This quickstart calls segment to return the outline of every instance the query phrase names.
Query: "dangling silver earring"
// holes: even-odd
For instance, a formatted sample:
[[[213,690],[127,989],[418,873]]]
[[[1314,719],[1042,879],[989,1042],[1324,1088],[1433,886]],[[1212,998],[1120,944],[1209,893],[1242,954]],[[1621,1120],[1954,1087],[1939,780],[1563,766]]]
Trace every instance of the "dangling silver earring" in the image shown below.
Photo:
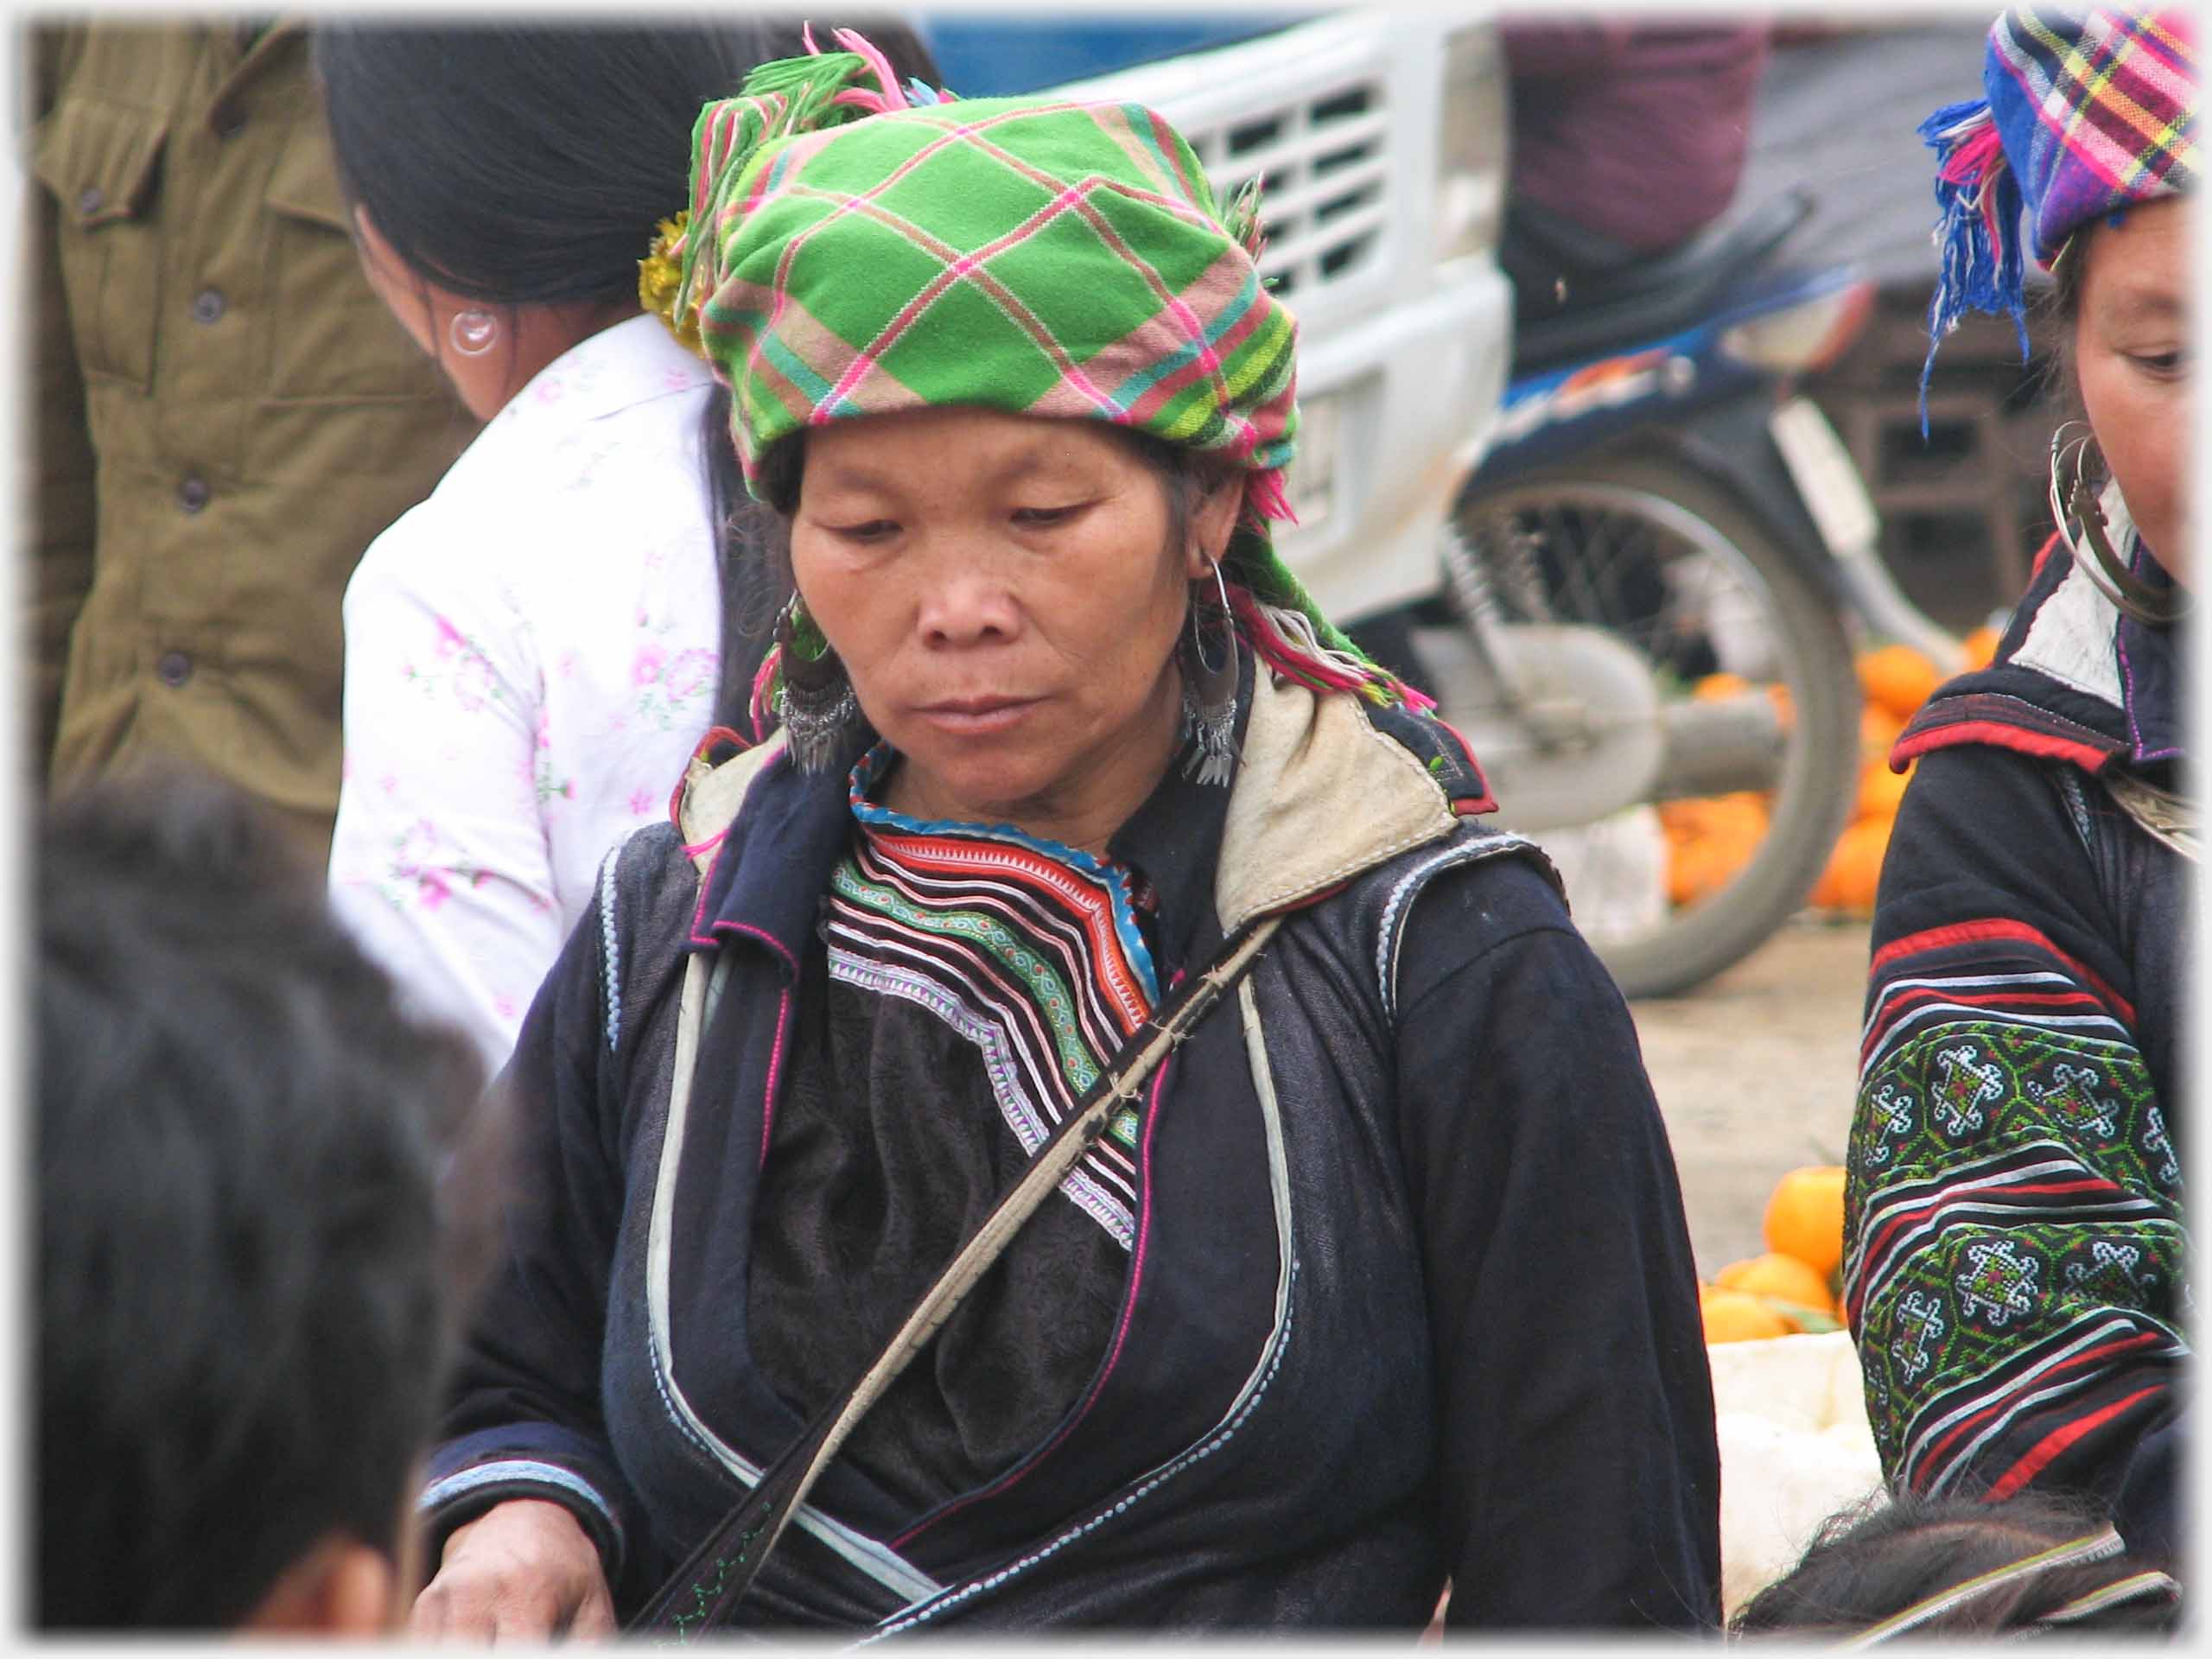
[[[2089,456],[2095,450],[2097,472],[2107,471],[2092,429],[2082,422],[2067,422],[2054,431],[2050,448],[2049,502],[2058,537],[2085,577],[2121,612],[2151,626],[2166,627],[2187,612],[2188,605],[2178,588],[2162,589],[2144,582],[2129,569],[2126,558],[2113,547],[2101,497],[2102,486],[2092,478]]]
[[[448,337],[452,349],[460,355],[474,358],[481,356],[489,352],[496,342],[499,334],[498,321],[491,313],[480,309],[457,311],[449,322]]]
[[[843,665],[804,609],[797,591],[779,617],[775,637],[780,653],[775,706],[794,763],[802,772],[818,773],[830,769],[842,756],[849,730],[860,708]]]
[[[1183,704],[1185,725],[1192,749],[1185,766],[1185,775],[1205,785],[1225,785],[1230,781],[1238,753],[1233,736],[1238,705],[1239,658],[1236,626],[1220,563],[1217,559],[1211,566],[1220,602],[1216,624],[1218,660],[1209,660],[1201,613],[1213,608],[1195,591],[1190,605],[1190,635],[1184,650]]]

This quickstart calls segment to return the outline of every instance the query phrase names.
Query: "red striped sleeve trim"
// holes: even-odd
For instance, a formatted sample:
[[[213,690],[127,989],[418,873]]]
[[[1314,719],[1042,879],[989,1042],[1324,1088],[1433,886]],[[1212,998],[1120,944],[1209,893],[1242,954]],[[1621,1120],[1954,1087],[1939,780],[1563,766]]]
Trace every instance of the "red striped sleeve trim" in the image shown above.
[[[2094,775],[2113,758],[2116,750],[1995,721],[1969,720],[1931,728],[1902,736],[1890,752],[1889,764],[1893,771],[1903,772],[1915,759],[1930,751],[1960,745],[1980,744],[2012,750],[2037,758],[2059,760],[2075,765]]]
[[[2031,925],[2005,918],[1990,918],[1943,925],[1904,936],[1878,949],[1872,957],[1871,970],[1878,977],[1890,966],[1915,954],[1962,944],[1999,941],[2031,945],[2055,958],[2092,989],[2124,1023],[2133,1028],[2136,1017],[2133,1007],[2108,983]]]
[[[1885,1006],[1879,1023],[1862,1044],[1861,1069],[1894,1027],[1916,1008],[1932,1003],[2019,1009],[2087,1007],[2102,1012],[2109,1012],[2096,996],[2087,991],[2027,994],[1951,992],[1939,988],[1922,988],[1903,994]]]
[[[2027,1380],[2037,1392],[2049,1389],[2056,1382],[2143,1347],[2155,1345],[2160,1339],[2154,1332],[2142,1332],[2082,1351],[2059,1365]],[[1923,1474],[1940,1462],[1961,1439],[1967,1438],[2014,1404],[2012,1394],[2001,1395],[1954,1426],[1917,1457]],[[2105,1414],[2100,1411],[2073,1421],[2084,1425],[2080,1433],[2094,1427]],[[2036,1467],[2040,1468],[2064,1447],[2055,1447]]]
[[[2165,1391],[2164,1384],[2153,1384],[2134,1392],[2087,1415],[2059,1427],[2044,1438],[1992,1484],[1984,1501],[1998,1502],[2013,1496],[2066,1450],[2089,1433],[2140,1403]]]

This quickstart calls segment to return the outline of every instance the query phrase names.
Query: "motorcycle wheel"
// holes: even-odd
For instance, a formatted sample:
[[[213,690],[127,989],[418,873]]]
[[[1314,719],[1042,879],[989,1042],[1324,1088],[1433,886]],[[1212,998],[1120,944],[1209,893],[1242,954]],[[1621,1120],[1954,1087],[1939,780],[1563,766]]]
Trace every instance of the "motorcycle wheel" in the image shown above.
[[[1685,905],[1665,899],[1657,921],[1611,931],[1579,917],[1586,936],[1629,997],[1679,995],[1747,956],[1804,905],[1853,808],[1859,765],[1859,689],[1840,607],[1766,526],[1722,486],[1682,465],[1648,454],[1613,453],[1463,495],[1456,513],[1457,529],[1481,565],[1504,620],[1597,628],[1642,654],[1664,702],[1694,695],[1695,681],[1745,658],[1744,639],[1763,639],[1763,672],[1745,677],[1787,688],[1789,719],[1758,849],[1718,889]],[[1510,825],[1513,802],[1501,794],[1499,820]],[[1685,586],[1703,593],[1700,604],[1681,604]]]

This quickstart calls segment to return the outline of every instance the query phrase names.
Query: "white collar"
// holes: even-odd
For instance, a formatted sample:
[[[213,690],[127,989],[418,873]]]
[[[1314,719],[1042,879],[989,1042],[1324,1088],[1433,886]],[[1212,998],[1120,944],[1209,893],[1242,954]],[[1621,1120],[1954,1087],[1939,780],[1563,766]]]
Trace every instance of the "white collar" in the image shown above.
[[[709,365],[679,344],[658,317],[642,312],[586,338],[564,352],[534,375],[494,416],[493,424],[532,428],[547,420],[565,428],[607,416],[655,398],[692,391],[712,383]]]

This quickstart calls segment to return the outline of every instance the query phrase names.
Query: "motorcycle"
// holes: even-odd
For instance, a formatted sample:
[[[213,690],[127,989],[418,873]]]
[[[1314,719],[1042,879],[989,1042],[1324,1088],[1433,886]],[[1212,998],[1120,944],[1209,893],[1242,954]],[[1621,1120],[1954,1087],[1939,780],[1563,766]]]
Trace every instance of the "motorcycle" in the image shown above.
[[[1540,839],[1560,869],[1579,925],[1629,996],[1677,994],[1746,956],[1804,904],[1851,813],[1860,764],[1859,694],[1851,645],[1860,628],[1915,645],[1948,670],[1961,665],[1960,644],[1901,594],[1878,557],[1878,518],[1847,448],[1796,381],[1836,359],[1863,327],[1875,290],[1849,269],[1773,269],[1773,255],[1811,205],[1797,192],[1583,294],[1575,308],[1521,329],[1499,418],[1485,454],[1460,492],[1442,547],[1439,593],[1350,630],[1364,647],[1430,691],[1485,766],[1504,822]],[[1670,872],[1668,816],[1715,797],[1758,804],[1757,851],[1713,891],[1688,893]]]

